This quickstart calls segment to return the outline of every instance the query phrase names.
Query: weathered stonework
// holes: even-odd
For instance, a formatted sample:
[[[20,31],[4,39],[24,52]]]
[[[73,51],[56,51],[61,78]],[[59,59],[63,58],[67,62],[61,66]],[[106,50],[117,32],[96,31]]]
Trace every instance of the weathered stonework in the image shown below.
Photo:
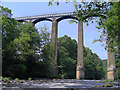
[[[116,79],[116,69],[115,60],[115,56],[113,52],[108,51],[108,55],[107,66],[107,79]]]
[[[84,68],[83,68],[79,65],[77,66],[76,75],[76,79],[80,80],[78,79],[84,79],[85,78],[84,75]]]
[[[108,79],[117,79],[115,78],[116,76],[115,71],[108,71],[107,74]]]
[[[51,38],[52,42],[51,40],[52,48],[54,49],[53,53],[54,51],[54,57],[52,58],[54,58],[52,63],[53,67],[53,73],[54,77],[57,77],[58,73],[58,69],[57,60],[57,40],[58,26],[58,22],[57,22],[55,17],[53,17],[52,26],[52,33]]]
[[[77,61],[76,74],[76,79],[84,79],[84,66],[83,53],[83,23],[80,21],[78,21],[78,48],[77,57]]]

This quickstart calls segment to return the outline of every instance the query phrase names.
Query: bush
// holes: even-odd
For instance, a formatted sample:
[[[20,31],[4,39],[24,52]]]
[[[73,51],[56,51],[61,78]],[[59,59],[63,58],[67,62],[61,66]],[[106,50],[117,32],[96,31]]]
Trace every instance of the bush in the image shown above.
[[[6,77],[14,77],[14,75],[12,71],[15,69],[10,66],[5,70],[4,69],[3,76]]]
[[[25,75],[23,75],[27,69],[27,67],[25,65],[21,64],[17,64],[13,65],[13,71],[14,77],[18,77],[21,78]]]
[[[31,78],[30,76],[28,79],[29,81],[33,79]]]
[[[11,78],[9,77],[7,77],[3,78],[2,76],[2,80],[5,82],[10,82]]]
[[[16,78],[14,79],[17,81],[20,79]]]
[[[112,87],[114,86],[108,83],[101,85],[104,87]]]

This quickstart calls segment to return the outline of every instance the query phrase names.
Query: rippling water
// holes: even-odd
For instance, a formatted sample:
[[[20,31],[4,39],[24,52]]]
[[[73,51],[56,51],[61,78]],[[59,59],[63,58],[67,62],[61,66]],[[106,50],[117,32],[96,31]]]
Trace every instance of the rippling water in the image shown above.
[[[43,80],[32,80],[30,81],[26,80],[22,80],[22,82],[18,82],[14,80],[12,80],[12,81],[8,83],[3,83],[5,82],[1,83],[4,85],[1,87],[5,88],[2,90],[10,90],[8,89],[13,90],[15,90],[12,88],[72,88],[70,89],[75,88],[95,88],[96,85],[102,86],[104,83],[95,83],[101,80],[83,80],[69,79],[50,79],[46,80],[42,79]],[[113,85],[113,88],[118,88],[118,87],[117,85]],[[102,88],[107,88],[105,87],[99,87]],[[113,83],[117,83],[119,82],[115,82]],[[11,87],[12,89],[10,89]]]

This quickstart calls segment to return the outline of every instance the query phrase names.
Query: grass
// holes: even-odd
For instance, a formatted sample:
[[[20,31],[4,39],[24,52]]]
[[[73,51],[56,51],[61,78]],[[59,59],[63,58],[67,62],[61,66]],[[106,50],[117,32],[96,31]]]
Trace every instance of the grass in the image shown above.
[[[106,82],[114,82],[116,80],[111,79],[107,79]]]
[[[101,86],[103,87],[113,87],[113,85],[108,83],[106,83]]]
[[[23,83],[23,81],[17,78],[14,79],[19,83]]]
[[[2,81],[10,83],[11,77],[1,77],[2,79]]]
[[[29,81],[33,79],[31,78],[30,76],[28,79]]]
[[[110,79],[105,79],[107,80],[102,80],[95,83],[103,83],[110,82],[114,82],[116,80]]]
[[[113,85],[109,83],[106,83],[102,85],[103,86],[97,85],[93,88],[98,87],[113,87]]]

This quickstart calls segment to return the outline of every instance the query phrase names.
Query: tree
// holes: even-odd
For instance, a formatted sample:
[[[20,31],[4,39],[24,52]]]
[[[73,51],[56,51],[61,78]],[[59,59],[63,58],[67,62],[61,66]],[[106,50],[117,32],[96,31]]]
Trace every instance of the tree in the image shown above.
[[[105,74],[104,78],[107,79],[107,59],[106,59],[102,61],[103,67],[103,71],[104,69]]]
[[[101,33],[100,38],[99,37],[96,41],[95,39],[94,42],[98,41],[102,42],[105,41],[107,45],[108,44],[110,45],[108,46],[106,45],[107,50],[109,50],[113,52],[114,54],[115,52],[116,57],[116,62],[119,62],[117,60],[118,58],[120,61],[120,26],[119,28],[120,20],[120,1],[116,2],[100,2],[96,0],[93,0],[93,2],[84,2],[84,1],[80,3],[77,3],[76,0],[72,1],[74,2],[74,6],[76,11],[74,11],[74,12],[78,18],[78,20],[80,20],[84,22],[88,25],[89,22],[93,23],[94,20],[98,23],[96,27],[99,29],[101,29]],[[55,2],[58,6],[59,5],[59,1],[57,0],[55,0]],[[53,1],[50,1],[49,4],[49,5],[53,5],[52,4]],[[120,68],[119,66],[118,68],[117,66],[117,71],[118,69],[119,68]],[[70,0],[66,0],[66,2],[68,1]],[[118,65],[117,63],[115,64]]]
[[[2,60],[3,66],[2,64],[3,68],[3,75],[6,76],[13,76],[12,71],[12,66],[15,61],[15,56],[14,58],[16,50],[15,49],[11,44],[11,43],[17,36],[19,32],[20,31],[16,28],[19,23],[18,23],[13,19],[11,18],[12,14],[11,15],[11,10],[7,9],[9,8],[4,8],[1,6],[0,6],[2,14],[2,58],[3,62]]]
[[[46,44],[42,43],[47,41],[43,40],[41,39],[43,39],[40,35],[37,29],[28,23],[23,24],[16,21],[14,20],[16,19],[11,18],[12,14],[11,15],[11,10],[10,10],[7,8],[0,7],[2,8],[2,14],[3,12],[2,19],[2,47],[2,51],[3,69],[3,76],[11,77],[16,78],[16,77],[21,78],[25,78],[30,77],[39,76],[38,73],[37,74],[35,73],[36,71],[34,71],[35,69],[34,67],[38,68],[39,65],[44,68],[46,64],[46,63],[42,65],[42,63],[40,61],[42,57],[43,56],[39,53],[43,52],[41,50],[41,48]],[[40,69],[36,72],[42,72]],[[19,70],[18,72],[13,72],[16,71]],[[19,75],[20,74],[22,75]]]
[[[58,48],[58,61],[59,73],[59,77],[62,78],[75,78],[75,74],[76,64],[76,60],[73,59],[69,57],[69,53],[67,49],[65,47],[61,46]],[[63,55],[63,53],[64,53],[64,54]]]
[[[110,43],[110,47],[112,51],[116,53],[117,57],[120,58],[120,26],[119,28],[120,24],[120,0],[119,2],[115,2],[109,11],[107,15],[108,17],[106,21],[105,19],[105,24],[106,28],[108,31],[108,38],[110,42],[108,43]]]
[[[76,40],[71,39],[71,38],[66,35],[64,36],[59,38],[58,41],[58,58],[57,56],[58,60],[57,58],[58,62],[59,72],[59,77],[62,78],[75,78],[76,69],[76,65],[77,51],[77,44]]]
[[[59,38],[58,43],[58,47],[61,46],[65,47],[67,49],[69,53],[69,57],[73,59],[76,59],[77,57],[77,43],[75,39],[71,39],[71,37],[69,37],[66,35],[64,36]]]
[[[84,48],[84,55],[85,69],[85,78],[88,79],[99,79],[103,78],[105,73],[104,72],[102,68],[103,64],[102,66],[102,60],[96,55],[98,54],[92,53],[92,51],[88,48]]]
[[[58,61],[59,73],[59,77],[62,78],[75,78],[76,74],[76,68],[77,52],[77,44],[76,40],[72,39],[66,35],[64,36],[59,38],[58,41]],[[88,48],[85,48],[84,46],[84,55],[85,71],[85,78],[88,79],[99,79],[103,78],[105,73],[104,72],[102,68],[103,64],[102,66],[102,61],[95,53],[91,53],[93,52]],[[72,48],[71,46],[72,44]],[[70,55],[71,53],[71,57]],[[75,56],[72,56],[73,55]]]

